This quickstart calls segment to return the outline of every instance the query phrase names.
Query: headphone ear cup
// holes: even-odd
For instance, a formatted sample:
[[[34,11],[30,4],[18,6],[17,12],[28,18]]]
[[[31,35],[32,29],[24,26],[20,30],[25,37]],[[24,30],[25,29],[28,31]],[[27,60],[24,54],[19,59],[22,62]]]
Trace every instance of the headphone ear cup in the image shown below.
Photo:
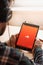
[[[5,9],[0,8],[0,22],[6,22],[10,20],[12,16],[12,11],[8,8],[3,8]]]
[[[7,20],[8,22],[12,17],[12,11],[9,9],[8,9]]]
[[[12,12],[9,7],[9,3],[11,3],[9,1],[11,0],[0,0],[0,22],[6,22],[10,20],[12,16]]]

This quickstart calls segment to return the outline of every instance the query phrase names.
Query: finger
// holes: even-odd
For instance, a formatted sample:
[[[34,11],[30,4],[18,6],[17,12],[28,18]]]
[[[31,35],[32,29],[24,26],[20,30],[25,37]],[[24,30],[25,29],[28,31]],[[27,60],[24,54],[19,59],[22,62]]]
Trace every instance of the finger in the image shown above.
[[[16,36],[17,39],[19,36],[19,34],[14,35]]]
[[[43,41],[42,39],[39,39],[42,43]]]

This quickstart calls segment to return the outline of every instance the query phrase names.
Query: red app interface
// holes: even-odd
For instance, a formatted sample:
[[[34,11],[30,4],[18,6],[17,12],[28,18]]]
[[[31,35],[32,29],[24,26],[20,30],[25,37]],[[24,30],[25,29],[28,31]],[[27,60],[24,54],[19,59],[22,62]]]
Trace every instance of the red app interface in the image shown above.
[[[21,30],[19,38],[17,44],[19,46],[32,49],[36,36],[38,29],[39,28],[31,26],[23,25]]]

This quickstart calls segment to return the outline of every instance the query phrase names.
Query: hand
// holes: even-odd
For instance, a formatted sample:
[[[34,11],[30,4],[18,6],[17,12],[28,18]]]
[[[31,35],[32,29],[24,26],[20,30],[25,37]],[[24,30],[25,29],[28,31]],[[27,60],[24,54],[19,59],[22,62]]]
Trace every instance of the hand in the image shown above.
[[[18,38],[18,34],[14,35],[13,34],[7,42],[6,42],[8,46],[14,47],[15,49],[15,45]]]
[[[43,44],[40,40],[36,40],[35,43],[33,50],[32,51],[34,56],[34,49],[38,47],[42,48],[42,44]]]
[[[40,47],[41,49],[42,45],[42,42],[39,40],[41,39],[35,41],[34,49],[36,47]]]

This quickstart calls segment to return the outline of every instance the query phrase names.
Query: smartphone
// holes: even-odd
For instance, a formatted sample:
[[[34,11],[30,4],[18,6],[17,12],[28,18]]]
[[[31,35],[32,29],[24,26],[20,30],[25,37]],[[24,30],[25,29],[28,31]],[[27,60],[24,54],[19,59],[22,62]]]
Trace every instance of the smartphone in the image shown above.
[[[18,39],[16,43],[16,48],[23,49],[23,50],[32,51],[32,50],[34,46],[37,35],[39,28],[39,26],[37,25],[27,23],[23,23],[21,27],[20,33]]]

